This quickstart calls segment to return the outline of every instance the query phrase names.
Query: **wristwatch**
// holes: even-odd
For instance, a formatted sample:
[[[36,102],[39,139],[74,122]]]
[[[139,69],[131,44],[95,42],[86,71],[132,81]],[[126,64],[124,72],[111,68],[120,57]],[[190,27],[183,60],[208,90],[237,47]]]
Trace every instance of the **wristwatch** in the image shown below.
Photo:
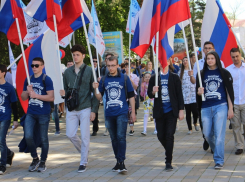
[[[60,97],[63,99],[65,99],[65,95],[64,95]]]

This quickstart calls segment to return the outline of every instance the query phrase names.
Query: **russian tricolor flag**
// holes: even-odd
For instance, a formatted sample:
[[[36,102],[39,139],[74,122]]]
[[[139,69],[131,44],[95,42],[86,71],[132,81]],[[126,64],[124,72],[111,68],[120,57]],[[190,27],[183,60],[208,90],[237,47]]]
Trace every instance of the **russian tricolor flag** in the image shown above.
[[[16,22],[15,18],[18,18],[20,28],[22,39],[26,36],[27,33],[26,24],[22,8],[19,0],[3,0],[1,1],[0,12],[0,31],[6,34],[8,40],[17,45],[20,45]]]
[[[26,13],[31,17],[35,19],[44,22],[45,20],[50,29],[52,29],[54,32],[54,26],[53,15],[55,15],[57,24],[61,21],[62,17],[60,4],[59,0],[31,0],[31,1],[27,6],[25,10]]]
[[[83,25],[81,17],[81,13],[83,13],[84,14],[85,24],[92,22],[92,18],[88,8],[84,0],[62,0],[62,15],[63,17],[61,21],[58,25],[58,32],[59,40],[63,40],[62,39],[76,30],[82,27]]]
[[[63,102],[63,101],[60,96],[59,91],[62,89],[61,72],[60,62],[58,60],[58,55],[55,44],[56,46],[55,34],[52,30],[48,30],[43,34],[32,44],[25,50],[26,59],[28,67],[29,75],[33,75],[33,72],[31,66],[33,58],[38,57],[40,57],[44,59],[45,63],[45,69],[42,71],[45,73],[53,80],[54,88],[55,99],[54,103],[57,104]],[[21,98],[21,94],[23,90],[24,82],[26,78],[26,76],[23,57],[19,62],[17,66],[16,79],[16,87],[18,96],[22,106],[22,107],[26,113],[27,112],[28,104],[28,100],[24,102]]]
[[[167,64],[167,53],[165,49],[163,44],[166,43],[166,34],[169,29],[179,23],[190,18],[191,17],[190,13],[188,0],[144,0],[140,13],[139,18],[131,46],[131,50],[133,51],[141,57],[143,57],[145,53],[149,47],[151,43],[153,38],[159,30],[159,60],[164,68]]]
[[[236,39],[231,29],[231,25],[224,12],[221,6],[221,4],[219,0],[207,0],[207,1],[202,27],[201,36],[202,48],[205,41],[210,41],[214,44],[216,52],[218,53],[225,66],[226,67],[232,64],[232,60],[230,56],[230,50],[235,47],[237,47],[237,44]]]

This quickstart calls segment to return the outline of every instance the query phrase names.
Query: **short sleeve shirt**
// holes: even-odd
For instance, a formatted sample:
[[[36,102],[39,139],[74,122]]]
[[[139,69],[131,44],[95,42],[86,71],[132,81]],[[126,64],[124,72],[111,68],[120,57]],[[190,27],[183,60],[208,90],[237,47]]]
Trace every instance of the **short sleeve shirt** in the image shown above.
[[[104,85],[102,88],[102,78],[99,84],[99,89],[100,93],[104,93],[106,94],[106,98],[105,115],[108,116],[117,116],[128,113],[128,106],[125,89],[124,75],[121,73],[118,74],[120,75],[114,76],[107,75],[104,81]],[[132,92],[134,91],[133,87],[129,78],[127,76],[127,82],[126,80],[127,88],[127,93]]]
[[[27,113],[30,114],[41,115],[45,115],[50,114],[51,110],[50,102],[43,101],[38,99],[29,98],[29,103]],[[46,76],[45,81],[45,85],[47,86],[44,86],[43,81],[43,74],[37,78],[35,78],[33,74],[33,77],[32,75],[30,81],[33,86],[33,89],[36,94],[43,95],[47,95],[47,91],[49,91],[54,90],[53,85],[53,83],[50,77]],[[27,89],[27,80],[25,80],[23,91],[26,91]]]
[[[10,83],[6,82],[5,84],[0,85],[0,121],[7,120],[11,120],[11,115],[12,111],[11,107],[11,103],[16,102],[17,102],[17,98],[16,93],[14,88]]]

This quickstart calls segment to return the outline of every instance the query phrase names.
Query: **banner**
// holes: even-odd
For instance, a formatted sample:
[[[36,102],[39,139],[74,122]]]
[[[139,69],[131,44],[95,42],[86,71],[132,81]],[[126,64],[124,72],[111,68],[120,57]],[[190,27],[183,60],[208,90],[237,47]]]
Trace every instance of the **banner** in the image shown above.
[[[178,38],[180,39],[174,39],[174,55],[172,57],[173,62],[177,62],[187,56],[186,51],[185,43],[184,39]]]
[[[126,31],[128,34],[129,32],[130,27],[131,29],[131,34],[134,35],[134,33],[136,26],[139,16],[140,7],[137,1],[138,0],[131,0],[130,9],[128,16]],[[131,28],[129,24],[130,20],[130,11],[131,13]]]
[[[111,53],[118,57],[118,61],[120,65],[122,63],[124,58],[123,53],[123,43],[122,32],[120,31],[116,31],[114,32],[103,32],[103,36],[105,44],[106,50],[105,48],[105,52],[103,58],[104,59],[106,54],[109,53]]]
[[[15,89],[16,87],[16,71],[17,67],[16,62],[15,65],[14,63],[12,67],[11,65],[12,82]],[[15,61],[12,50],[10,45],[10,41],[8,41],[9,54],[10,64],[11,64]]]

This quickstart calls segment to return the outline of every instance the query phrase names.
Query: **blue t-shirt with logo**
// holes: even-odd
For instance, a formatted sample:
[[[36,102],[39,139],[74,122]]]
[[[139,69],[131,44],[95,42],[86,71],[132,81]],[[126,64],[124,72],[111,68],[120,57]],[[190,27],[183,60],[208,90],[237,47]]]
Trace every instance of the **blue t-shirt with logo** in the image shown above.
[[[104,81],[104,85],[102,88],[102,78],[99,84],[99,90],[102,95],[105,91],[106,96],[105,115],[108,116],[117,116],[128,113],[128,106],[125,89],[125,85],[124,76],[122,73],[117,73],[120,75],[114,76],[107,75]],[[134,91],[133,87],[129,78],[127,76],[126,86],[127,84],[127,93],[131,92],[135,92]]]
[[[36,99],[30,98],[29,99],[29,104],[27,112],[29,114],[41,115],[45,115],[50,114],[51,110],[50,102],[48,102]],[[38,94],[41,95],[47,95],[47,92],[45,91],[49,91],[54,90],[53,85],[53,83],[50,77],[46,76],[45,80],[45,84],[46,86],[44,88],[43,79],[43,74],[37,78],[33,77],[35,76],[33,75],[30,80],[31,84],[33,87],[33,91]],[[23,91],[26,91],[27,89],[27,80],[25,80]]]
[[[162,89],[161,87],[162,98],[163,112],[166,113],[170,112],[172,109],[172,108],[169,95],[168,84],[169,72],[165,75],[162,74],[160,75],[161,79],[161,85]]]
[[[17,102],[17,98],[16,93],[14,88],[10,83],[6,82],[5,84],[0,85],[0,121],[7,120],[11,120],[11,111],[12,113],[11,103],[16,102]]]
[[[224,83],[221,76],[220,71],[218,68],[214,70],[211,70],[207,69],[204,74],[203,82],[204,92],[205,101],[202,102],[202,108],[205,108],[217,105],[224,103],[227,103],[227,97],[225,88]]]

